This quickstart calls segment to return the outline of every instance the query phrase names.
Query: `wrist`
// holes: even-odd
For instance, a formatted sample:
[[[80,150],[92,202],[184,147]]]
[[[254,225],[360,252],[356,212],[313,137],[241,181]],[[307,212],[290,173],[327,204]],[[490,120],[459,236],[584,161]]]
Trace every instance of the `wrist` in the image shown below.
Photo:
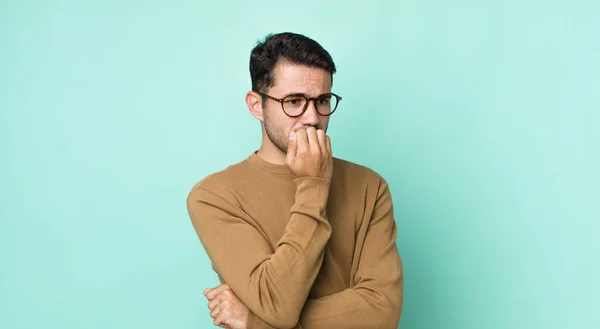
[[[296,193],[295,197],[296,203],[320,207],[325,207],[327,203],[331,182],[327,179],[316,177],[301,177],[294,179],[296,186]]]

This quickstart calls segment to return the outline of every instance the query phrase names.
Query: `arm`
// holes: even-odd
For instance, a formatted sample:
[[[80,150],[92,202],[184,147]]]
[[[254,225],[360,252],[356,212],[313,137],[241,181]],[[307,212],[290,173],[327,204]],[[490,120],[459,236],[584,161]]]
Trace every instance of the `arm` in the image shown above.
[[[387,183],[382,180],[378,191],[377,198],[366,233],[356,271],[353,277],[356,286],[344,291],[317,299],[308,300],[301,315],[300,320],[302,327],[311,329],[326,328],[397,328],[402,308],[403,294],[403,274],[401,260],[395,242],[397,230],[393,215],[393,210],[391,197]]]
[[[323,328],[338,328],[342,329],[359,328],[397,328],[402,308],[403,294],[403,274],[401,260],[395,244],[396,232],[396,226],[393,217],[393,212],[391,196],[386,182],[382,180],[370,221],[359,230],[367,230],[359,257],[357,269],[353,269],[355,287],[321,298],[307,300],[299,320],[300,328],[318,329]],[[266,329],[273,329],[268,324],[263,322],[255,314],[249,313],[249,329],[261,328]]]
[[[297,187],[294,204],[291,208],[289,222],[274,251],[259,225],[240,209],[216,194],[198,187],[193,190],[188,198],[188,210],[197,233],[216,271],[250,310],[269,324],[279,328],[291,328],[298,322],[298,318],[313,283],[319,271],[324,253],[323,249],[331,234],[331,227],[326,218],[326,206],[330,181],[312,177],[303,177],[294,179]]]

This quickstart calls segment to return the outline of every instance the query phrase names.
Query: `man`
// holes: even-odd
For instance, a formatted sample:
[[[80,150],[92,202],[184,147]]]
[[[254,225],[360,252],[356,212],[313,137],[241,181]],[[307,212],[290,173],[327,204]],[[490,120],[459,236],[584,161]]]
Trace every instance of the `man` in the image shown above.
[[[282,33],[269,36],[252,50],[250,61],[252,89],[246,96],[246,103],[252,115],[262,123],[262,146],[244,161],[205,178],[192,189],[187,200],[187,206],[194,227],[223,285],[204,291],[216,326],[232,328],[397,328],[402,307],[403,286],[402,265],[395,243],[396,231],[390,193],[386,181],[371,169],[332,157],[331,140],[326,134],[329,120],[342,98],[331,92],[335,64],[328,52],[313,40],[298,34]]]

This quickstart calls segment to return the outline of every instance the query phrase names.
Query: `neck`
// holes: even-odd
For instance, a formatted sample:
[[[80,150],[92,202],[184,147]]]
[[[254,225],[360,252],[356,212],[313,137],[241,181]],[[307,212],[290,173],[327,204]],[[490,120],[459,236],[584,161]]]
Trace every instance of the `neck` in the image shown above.
[[[270,163],[278,165],[285,165],[286,156],[287,155],[277,148],[275,147],[274,149],[263,144],[259,150],[258,149],[257,155],[261,157],[264,160]]]
[[[260,148],[257,153],[262,159],[270,163],[278,165],[286,165],[286,153],[282,152],[279,148],[275,146],[265,134],[263,134],[263,139],[262,144]]]

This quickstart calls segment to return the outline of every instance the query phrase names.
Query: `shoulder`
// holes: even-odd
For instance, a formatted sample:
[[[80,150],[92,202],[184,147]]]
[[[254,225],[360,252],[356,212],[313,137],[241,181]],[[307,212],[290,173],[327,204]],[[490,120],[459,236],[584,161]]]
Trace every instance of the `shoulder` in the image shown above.
[[[384,196],[389,195],[390,191],[387,181],[376,171],[363,165],[361,165],[345,160],[334,158],[334,172],[331,185],[334,192],[358,200],[377,200]]]
[[[245,177],[248,177],[248,165],[243,161],[227,167],[224,169],[208,175],[192,186],[188,198],[202,194],[213,194],[231,202],[235,200],[232,194],[231,188],[240,182],[244,180]]]
[[[358,181],[371,184],[379,184],[386,183],[384,178],[380,174],[374,170],[363,165],[358,164],[350,161],[338,158],[334,158],[334,174],[346,180]]]

